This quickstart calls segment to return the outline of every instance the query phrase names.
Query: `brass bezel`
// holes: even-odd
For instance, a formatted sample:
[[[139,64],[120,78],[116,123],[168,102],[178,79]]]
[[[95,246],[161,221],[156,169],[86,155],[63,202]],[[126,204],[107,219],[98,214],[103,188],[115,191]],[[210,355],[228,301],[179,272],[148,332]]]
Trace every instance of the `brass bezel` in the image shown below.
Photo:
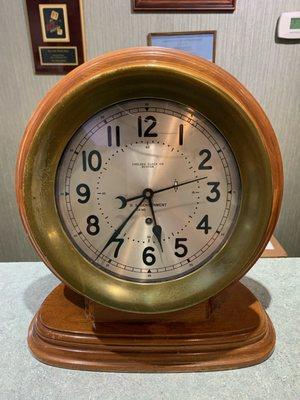
[[[54,87],[39,106],[28,125],[20,151],[17,178],[18,199],[23,222],[35,247],[49,268],[64,282],[78,292],[101,304],[125,311],[149,313],[169,312],[188,307],[211,297],[245,274],[262,252],[273,230],[278,216],[282,189],[278,183],[282,173],[281,160],[273,156],[274,149],[279,152],[275,135],[261,108],[243,86],[227,73],[211,63],[175,50],[148,47],[125,50],[108,54],[91,61],[73,71]],[[63,151],[71,137],[82,124],[98,111],[120,101],[142,97],[154,97],[176,101],[198,110],[214,123],[230,144],[239,166],[243,190],[240,210],[236,225],[229,239],[218,253],[203,266],[190,274],[171,281],[146,284],[123,280],[108,274],[89,263],[76,249],[65,232],[58,216],[55,198],[55,183],[56,171]]]

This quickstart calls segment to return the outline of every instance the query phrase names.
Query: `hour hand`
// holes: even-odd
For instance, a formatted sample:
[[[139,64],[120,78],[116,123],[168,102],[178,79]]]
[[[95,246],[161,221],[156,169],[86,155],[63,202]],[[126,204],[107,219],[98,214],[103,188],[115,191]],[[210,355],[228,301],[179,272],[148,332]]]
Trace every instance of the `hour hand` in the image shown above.
[[[106,249],[111,243],[116,242],[118,243],[117,253],[114,254],[118,254],[119,249],[122,244],[124,240],[117,237],[119,236],[126,225],[136,212],[140,206],[141,206],[145,199],[145,198],[143,195],[142,198],[140,202],[138,203],[134,209],[129,215],[123,222],[114,232],[105,245],[99,254],[96,258],[97,261],[97,259]]]
[[[127,203],[127,199],[123,196],[117,196],[116,199],[119,199],[121,202],[122,203],[120,207],[118,208],[121,209],[122,209],[126,207]]]
[[[118,208],[121,209],[125,208],[128,202],[131,201],[139,199],[141,199],[145,196],[142,194],[142,195],[138,195],[133,197],[127,198],[126,197],[121,195],[116,197],[117,200],[118,198],[121,202],[121,206]]]
[[[160,225],[154,225],[152,229],[153,234],[154,234],[158,241],[160,245],[161,249],[162,253],[163,252],[162,241],[161,242],[162,229]]]
[[[154,223],[154,227],[153,225],[152,231],[158,241],[161,248],[162,253],[163,251],[162,242],[161,238],[162,234],[162,227],[159,225],[157,223],[154,211],[152,200],[152,196],[148,198],[148,200],[152,216]]]

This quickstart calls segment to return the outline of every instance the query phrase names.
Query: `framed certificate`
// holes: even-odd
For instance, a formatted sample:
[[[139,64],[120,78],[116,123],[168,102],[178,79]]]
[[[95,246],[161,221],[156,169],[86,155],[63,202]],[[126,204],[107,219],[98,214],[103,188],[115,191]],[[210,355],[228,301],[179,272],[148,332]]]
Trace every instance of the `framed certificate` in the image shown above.
[[[206,59],[212,62],[215,62],[216,46],[216,31],[205,31],[185,32],[163,33],[150,33],[147,38],[147,44],[150,46],[156,46],[172,48],[180,50],[185,51],[192,54]]]

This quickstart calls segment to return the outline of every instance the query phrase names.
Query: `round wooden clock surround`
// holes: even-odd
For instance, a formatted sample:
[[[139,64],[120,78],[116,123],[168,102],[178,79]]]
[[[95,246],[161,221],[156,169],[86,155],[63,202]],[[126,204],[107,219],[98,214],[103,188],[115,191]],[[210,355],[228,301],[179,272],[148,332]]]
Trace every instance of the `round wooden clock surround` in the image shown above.
[[[29,335],[29,343],[32,351],[39,359],[50,364],[75,368],[135,371],[176,371],[231,368],[262,362],[272,351],[276,339],[272,325],[259,302],[238,281],[256,261],[264,249],[274,229],[280,209],[283,182],[281,157],[274,132],[262,109],[251,95],[236,79],[220,68],[206,61],[175,50],[147,47],[123,50],[105,55],[86,63],[69,74],[52,89],[36,109],[27,127],[19,154],[17,173],[17,196],[23,223],[35,248],[45,263],[67,286],[61,285],[47,298],[32,323]],[[238,166],[241,184],[240,205],[235,225],[225,243],[205,264],[182,276],[159,282],[146,283],[123,279],[95,266],[80,253],[67,234],[58,211],[55,190],[57,171],[64,152],[74,133],[91,117],[114,104],[133,99],[162,99],[185,105],[199,112],[219,130],[229,144]],[[136,339],[133,346],[132,337]]]

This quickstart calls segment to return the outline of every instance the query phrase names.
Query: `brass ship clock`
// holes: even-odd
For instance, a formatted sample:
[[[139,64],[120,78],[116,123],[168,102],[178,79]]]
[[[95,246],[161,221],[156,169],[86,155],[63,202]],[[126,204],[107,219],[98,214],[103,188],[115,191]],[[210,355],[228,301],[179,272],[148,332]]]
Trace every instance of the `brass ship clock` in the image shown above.
[[[29,345],[34,355],[45,363],[72,368],[131,371],[191,371],[240,367],[263,361],[272,351],[276,340],[272,324],[259,302],[238,280],[251,268],[264,249],[274,229],[278,217],[282,193],[282,164],[276,137],[268,120],[257,102],[237,80],[216,65],[179,51],[153,47],[122,50],[99,57],[81,66],[62,79],[46,96],[36,109],[27,127],[19,153],[17,173],[17,196],[24,226],[35,248],[45,263],[62,282],[47,298],[31,324],[29,335]]]

